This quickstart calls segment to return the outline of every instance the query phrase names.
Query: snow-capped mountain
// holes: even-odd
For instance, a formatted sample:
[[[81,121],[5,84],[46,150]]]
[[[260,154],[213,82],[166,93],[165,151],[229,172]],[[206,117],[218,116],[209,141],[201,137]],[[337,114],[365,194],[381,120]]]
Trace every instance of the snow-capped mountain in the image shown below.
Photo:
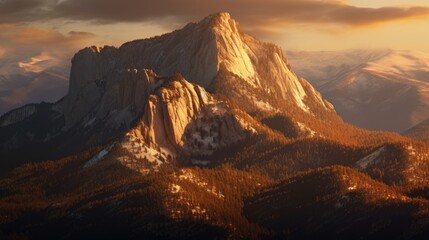
[[[429,54],[412,51],[384,50],[371,51],[367,50],[356,50],[352,51],[326,52],[287,52],[289,59],[297,73],[303,76],[315,86],[334,106],[339,115],[349,122],[364,128],[402,132],[429,117]]]

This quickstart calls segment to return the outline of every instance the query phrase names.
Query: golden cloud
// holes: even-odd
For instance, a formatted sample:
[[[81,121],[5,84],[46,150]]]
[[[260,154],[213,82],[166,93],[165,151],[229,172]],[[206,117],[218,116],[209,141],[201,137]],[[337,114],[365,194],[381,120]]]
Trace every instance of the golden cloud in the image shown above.
[[[429,17],[429,7],[425,6],[395,7],[372,8],[356,7],[349,4],[344,0],[224,0],[206,0],[202,1],[188,0],[143,0],[77,0],[69,1],[47,0],[2,0],[0,4],[0,22],[24,22],[51,19],[62,19],[85,20],[100,22],[134,22],[155,20],[169,17],[173,17],[182,23],[191,20],[197,20],[209,14],[220,11],[228,11],[245,25],[255,24],[260,28],[267,24],[274,23],[280,24],[289,23],[301,23],[324,24],[329,23],[353,26],[362,26],[383,23],[391,21],[416,18],[417,17]]]
[[[50,52],[50,55],[55,55],[73,52],[84,46],[96,36],[92,33],[80,32],[70,32],[66,34],[63,34],[57,31],[41,28],[18,24],[0,24],[0,49],[7,49],[6,55],[15,57],[19,59],[24,59],[38,55],[42,52]]]
[[[142,21],[164,17],[176,17],[186,22],[190,19],[198,19],[213,12],[224,11],[230,12],[245,25],[256,25],[260,27],[272,23],[306,23],[321,24],[330,23],[357,26],[371,25],[396,20],[407,19],[424,16],[429,16],[429,8],[424,6],[418,6],[405,8],[399,7],[365,8],[348,5],[346,1],[332,0],[260,0],[207,0],[203,1],[185,0],[148,0],[144,1],[136,0],[126,0],[122,1],[112,0],[95,0],[91,1],[81,0],[76,0],[65,2],[57,6],[56,11],[62,16],[78,19],[114,21]]]
[[[27,61],[23,61],[18,63],[18,66],[26,72],[38,73],[41,72],[50,67],[56,66],[58,64],[58,60],[51,56],[47,53],[43,51],[40,55],[32,57]]]
[[[5,56],[6,50],[6,49],[0,47],[0,59],[4,54]]]

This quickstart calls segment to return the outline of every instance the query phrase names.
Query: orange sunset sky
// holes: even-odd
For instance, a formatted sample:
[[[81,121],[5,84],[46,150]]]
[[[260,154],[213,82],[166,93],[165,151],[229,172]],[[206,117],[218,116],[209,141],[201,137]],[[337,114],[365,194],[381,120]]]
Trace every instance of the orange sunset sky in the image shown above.
[[[424,51],[429,52],[429,0],[257,0],[120,0],[0,0],[0,57],[25,57],[42,51],[54,54],[69,53],[88,45],[118,45],[129,40],[157,35],[173,30],[190,21],[196,21],[211,13],[227,10],[241,24],[242,29],[264,40],[275,42],[287,50],[334,50],[356,48],[391,48]]]
[[[279,45],[285,50],[304,50],[308,51],[327,50],[391,48],[429,52],[429,0],[263,0],[117,0],[0,0],[0,74],[12,73],[18,69],[28,71],[38,71],[31,65],[48,59],[52,65],[63,61],[68,64],[74,53],[85,46],[98,45],[111,45],[118,46],[127,41],[150,37],[174,30],[191,21],[197,21],[210,14],[221,11],[227,11],[240,23],[243,30],[263,40],[273,42]]]
[[[264,40],[274,42],[287,50],[334,50],[356,48],[389,48],[415,50],[429,52],[429,0],[266,0],[208,0],[202,1],[190,0],[30,0],[0,0],[0,58],[14,58],[22,60],[42,52],[52,55],[70,54],[84,46],[93,45],[119,45],[125,41],[162,34],[182,26],[189,21],[196,21],[213,12],[227,11],[241,23],[242,29]]]

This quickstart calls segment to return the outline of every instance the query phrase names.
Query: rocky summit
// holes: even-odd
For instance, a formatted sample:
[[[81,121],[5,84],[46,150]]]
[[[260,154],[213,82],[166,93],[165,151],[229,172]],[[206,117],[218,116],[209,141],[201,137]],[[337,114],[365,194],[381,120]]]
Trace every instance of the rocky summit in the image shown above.
[[[176,73],[180,73],[188,80],[212,92],[227,95],[233,90],[236,94],[227,97],[234,98],[243,95],[252,95],[245,90],[261,90],[276,100],[289,102],[305,111],[311,111],[310,106],[320,107],[332,112],[332,106],[321,98],[319,94],[304,80],[297,77],[288,64],[280,48],[272,44],[263,43],[248,35],[241,32],[238,23],[230,17],[229,13],[219,13],[208,17],[198,23],[191,23],[179,30],[154,38],[134,41],[123,44],[120,48],[108,47],[92,47],[81,50],[73,57],[69,91],[62,104],[58,104],[59,109],[66,117],[66,128],[70,128],[91,112],[95,105],[105,103],[111,108],[117,108],[122,110],[133,105],[121,96],[135,96],[142,99],[128,99],[136,102],[145,98],[144,94],[128,94],[127,88],[134,90],[133,80],[139,78],[137,73],[142,69],[151,69],[161,76],[170,76]],[[220,84],[232,78],[239,79],[237,83],[227,85],[227,89]],[[249,96],[248,103],[258,108],[264,108]],[[315,103],[307,103],[313,99]],[[107,111],[99,114],[106,115]]]
[[[8,158],[25,159],[29,161],[39,156],[32,153],[31,146],[24,155],[18,148],[30,145],[39,149],[48,146],[57,149],[40,158],[52,158],[83,150],[90,146],[106,143],[122,135],[142,121],[149,127],[143,135],[151,142],[167,148],[175,153],[178,145],[185,145],[183,134],[191,121],[198,117],[202,108],[215,105],[206,95],[205,91],[211,92],[226,100],[231,101],[247,113],[267,112],[273,114],[292,108],[309,114],[320,113],[335,114],[333,108],[307,81],[298,78],[284,56],[280,48],[272,44],[264,43],[242,32],[237,22],[227,13],[219,13],[207,17],[198,23],[191,23],[179,30],[157,37],[125,43],[120,47],[91,47],[80,50],[72,59],[69,90],[66,96],[56,103],[44,107],[43,113],[38,111],[39,107],[32,105],[6,113],[0,120],[3,127],[1,155]],[[164,87],[163,93],[156,93],[163,83],[176,73],[182,74],[185,80],[198,85],[191,88],[189,84],[170,84],[168,92]],[[237,134],[237,119],[236,123],[227,125],[230,129],[222,127],[223,131]],[[42,129],[34,123],[42,117],[47,129]],[[241,138],[243,134],[232,137],[224,133],[222,138],[234,140]],[[15,128],[19,124],[22,132],[9,132],[6,128]],[[218,105],[215,112],[223,111]]]

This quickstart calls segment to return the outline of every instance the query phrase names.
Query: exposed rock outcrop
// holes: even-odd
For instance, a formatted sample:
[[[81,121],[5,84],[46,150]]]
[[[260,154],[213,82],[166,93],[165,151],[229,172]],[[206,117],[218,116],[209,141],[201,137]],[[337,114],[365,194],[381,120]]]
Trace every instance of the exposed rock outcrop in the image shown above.
[[[251,125],[240,119],[240,117],[234,114],[227,103],[218,100],[199,86],[188,82],[184,79],[178,78],[173,80],[169,80],[153,94],[149,98],[145,107],[145,111],[142,119],[136,128],[129,132],[135,139],[139,139],[152,147],[162,148],[173,155],[181,155],[192,156],[209,155],[214,151],[243,139],[247,132],[251,134],[252,130]]]
[[[141,114],[144,105],[149,95],[159,83],[156,81],[154,72],[150,70],[130,68],[121,68],[117,66],[118,49],[110,47],[101,48],[91,47],[82,50],[73,57],[69,91],[63,102],[62,100],[55,108],[66,116],[66,122],[65,129],[69,129],[83,120],[88,121],[92,119],[103,119],[108,118],[109,125],[113,127],[118,127],[122,124],[129,125],[135,118]]]
[[[280,48],[275,45],[261,42],[252,37],[241,32],[238,23],[230,17],[229,13],[219,13],[210,16],[198,23],[190,23],[182,29],[161,36],[143,40],[138,40],[126,43],[119,48],[109,47],[100,48],[96,47],[86,48],[75,55],[71,72],[69,92],[63,105],[57,108],[64,113],[66,120],[66,129],[71,127],[89,114],[95,114],[97,118],[106,116],[113,110],[123,110],[127,107],[130,116],[134,117],[139,114],[132,109],[140,109],[142,100],[148,97],[143,94],[135,95],[126,91],[130,90],[140,92],[152,82],[143,76],[137,77],[143,80],[138,82],[135,76],[130,76],[129,71],[133,69],[152,69],[161,76],[170,76],[178,72],[182,74],[186,79],[216,93],[223,94],[229,98],[240,99],[239,95],[224,94],[232,89],[241,94],[246,87],[270,96],[275,101],[281,101],[297,107],[306,112],[319,108],[329,112],[333,112],[332,106],[322,99],[309,83],[303,80],[298,79],[288,63]],[[235,83],[220,87],[218,83],[233,78],[238,79]],[[258,105],[253,101],[249,101],[242,105]],[[128,96],[136,96],[138,99],[132,99]]]
[[[116,141],[127,134],[132,135],[129,139],[139,139],[151,147],[162,148],[173,155],[200,156],[209,154],[244,138],[247,132],[256,132],[252,125],[245,121],[232,111],[229,104],[234,101],[244,112],[252,113],[256,111],[278,113],[280,105],[294,108],[294,112],[307,112],[312,114],[320,112],[334,113],[332,106],[328,103],[304,79],[298,79],[287,62],[280,48],[272,44],[263,43],[241,32],[238,23],[227,13],[220,13],[209,16],[198,23],[191,23],[179,30],[157,37],[125,43],[120,48],[110,47],[91,47],[81,50],[73,57],[68,94],[58,102],[32,114],[28,111],[22,114],[18,112],[7,114],[3,119],[16,119],[12,121],[3,121],[5,128],[0,128],[1,137],[1,156],[28,161],[36,157],[41,160],[48,158],[56,158],[62,154],[71,154],[89,147]],[[169,79],[178,72],[185,78]],[[23,146],[30,146],[25,153],[18,150]],[[141,151],[130,144],[133,153]],[[43,118],[43,129],[37,126]],[[289,109],[281,106],[285,114]],[[11,154],[11,146],[16,151]],[[21,131],[13,131],[17,127]]]

